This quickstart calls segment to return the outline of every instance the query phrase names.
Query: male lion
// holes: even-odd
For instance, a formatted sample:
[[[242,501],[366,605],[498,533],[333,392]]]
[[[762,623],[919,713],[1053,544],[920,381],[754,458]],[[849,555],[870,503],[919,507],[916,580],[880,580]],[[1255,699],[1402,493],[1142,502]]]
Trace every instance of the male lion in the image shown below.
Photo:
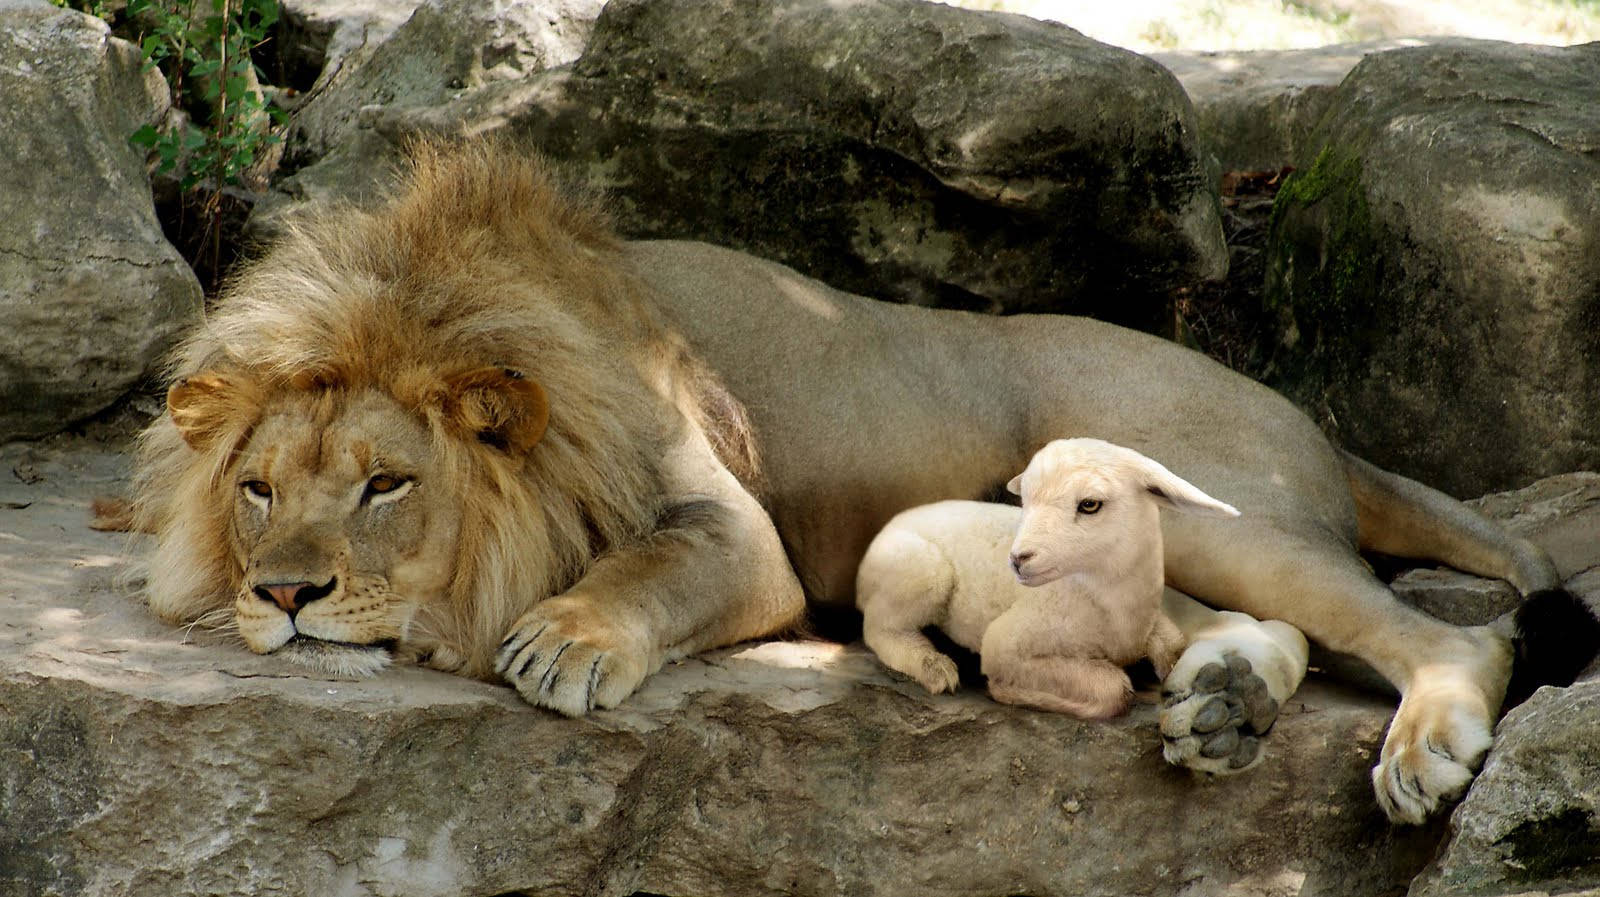
[[[850,608],[857,564],[873,535],[897,512],[922,503],[990,494],[1051,438],[1088,435],[1137,448],[1244,513],[1236,521],[1175,517],[1164,521],[1168,584],[1212,605],[1288,622],[1329,647],[1360,656],[1404,695],[1373,777],[1380,802],[1394,820],[1416,822],[1463,790],[1482,760],[1512,667],[1512,627],[1455,628],[1403,606],[1360,560],[1357,546],[1507,579],[1525,594],[1560,586],[1549,558],[1441,494],[1340,453],[1290,402],[1193,352],[1142,334],[1074,317],[990,317],[885,304],[841,293],[776,264],[690,242],[618,243],[595,213],[558,192],[537,162],[489,145],[419,148],[401,197],[375,213],[337,210],[300,225],[237,278],[209,320],[178,352],[166,415],[143,438],[136,510],[139,525],[157,534],[147,600],[166,620],[230,619],[248,647],[346,671],[375,671],[395,656],[475,677],[503,676],[530,702],[573,715],[619,703],[668,660],[789,627],[810,601]],[[1306,663],[1294,631],[1179,599],[1172,611],[1194,644],[1170,677],[1163,729],[1171,759],[1201,769],[1244,768],[1252,757],[1237,747],[1272,720],[1219,712],[1216,697],[1287,699]]]

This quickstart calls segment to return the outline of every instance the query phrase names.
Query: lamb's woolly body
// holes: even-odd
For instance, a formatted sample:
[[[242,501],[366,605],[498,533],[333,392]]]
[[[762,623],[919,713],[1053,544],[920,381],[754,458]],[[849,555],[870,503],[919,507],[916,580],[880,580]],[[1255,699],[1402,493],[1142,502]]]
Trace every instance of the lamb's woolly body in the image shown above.
[[[463,672],[488,676],[494,648],[522,612],[577,580],[599,551],[647,535],[661,513],[660,457],[679,419],[668,404],[693,416],[738,425],[738,411],[719,410],[714,384],[659,321],[618,258],[618,245],[600,216],[562,194],[537,162],[483,145],[447,153],[420,146],[399,201],[372,213],[342,208],[301,223],[233,281],[204,327],[181,346],[171,367],[174,379],[220,371],[232,379],[231,400],[243,406],[233,429],[201,451],[190,449],[169,417],[153,425],[143,438],[135,525],[158,534],[147,587],[151,607],[167,620],[192,621],[231,602],[242,577],[227,542],[231,501],[229,468],[262,406],[284,391],[322,390],[329,420],[346,394],[368,388],[381,390],[426,422],[452,473],[448,488],[462,501],[461,535],[448,606],[423,608],[417,623],[462,656]],[[441,420],[445,378],[485,366],[512,368],[540,383],[549,398],[549,428],[525,460],[449,434]],[[719,448],[753,466],[753,457],[735,427],[713,433]]]
[[[1023,496],[1023,508],[952,500],[911,509],[895,517],[871,544],[859,568],[857,592],[867,642],[887,665],[913,676],[934,692],[955,688],[954,667],[919,632],[924,626],[939,626],[958,644],[980,653],[995,699],[1090,717],[1113,715],[1125,708],[1131,687],[1122,667],[1149,656],[1163,677],[1176,661],[1185,643],[1175,624],[1162,613],[1163,550],[1158,503],[1178,510],[1232,516],[1236,512],[1132,450],[1091,439],[1054,441],[1040,450],[1009,487]],[[1083,512],[1083,500],[1092,500],[1095,511]]]

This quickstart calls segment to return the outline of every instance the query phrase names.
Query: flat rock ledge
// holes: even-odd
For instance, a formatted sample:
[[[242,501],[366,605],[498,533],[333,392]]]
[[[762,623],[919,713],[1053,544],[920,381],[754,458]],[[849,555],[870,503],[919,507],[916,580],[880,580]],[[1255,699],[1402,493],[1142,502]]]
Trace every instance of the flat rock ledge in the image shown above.
[[[176,631],[157,622],[131,597],[139,584],[120,537],[86,529],[89,498],[126,489],[123,445],[66,438],[0,448],[0,730],[0,895],[499,895],[503,894],[826,895],[902,894],[1159,895],[1369,895],[1402,893],[1435,853],[1446,827],[1391,828],[1377,810],[1366,778],[1390,711],[1388,700],[1313,680],[1286,708],[1262,765],[1246,775],[1207,783],[1162,762],[1152,695],[1121,721],[1099,725],[999,706],[974,689],[937,699],[882,671],[862,646],[782,641],[735,647],[671,666],[618,709],[571,721],[525,706],[507,688],[409,668],[365,680],[331,679],[246,651],[218,633]]]

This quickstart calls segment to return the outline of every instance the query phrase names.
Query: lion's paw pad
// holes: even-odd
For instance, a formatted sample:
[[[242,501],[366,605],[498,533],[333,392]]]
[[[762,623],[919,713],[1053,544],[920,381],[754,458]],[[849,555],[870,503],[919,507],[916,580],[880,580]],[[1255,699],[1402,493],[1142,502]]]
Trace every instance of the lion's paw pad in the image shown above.
[[[1257,675],[1248,659],[1232,653],[1222,661],[1202,665],[1185,684],[1180,676],[1170,677],[1164,687],[1161,723],[1164,757],[1171,763],[1208,773],[1234,773],[1250,767],[1261,757],[1260,736],[1265,734],[1276,721],[1279,705],[1270,695],[1267,683]]]

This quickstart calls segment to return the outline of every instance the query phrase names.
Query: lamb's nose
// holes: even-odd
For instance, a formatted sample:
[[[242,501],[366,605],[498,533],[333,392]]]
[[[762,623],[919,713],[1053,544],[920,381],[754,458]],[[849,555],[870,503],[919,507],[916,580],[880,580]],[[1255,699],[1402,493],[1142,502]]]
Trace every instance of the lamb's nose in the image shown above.
[[[1035,552],[1030,550],[1014,552],[1010,555],[1010,565],[1014,572],[1020,575],[1022,566],[1032,559],[1035,555]]]

